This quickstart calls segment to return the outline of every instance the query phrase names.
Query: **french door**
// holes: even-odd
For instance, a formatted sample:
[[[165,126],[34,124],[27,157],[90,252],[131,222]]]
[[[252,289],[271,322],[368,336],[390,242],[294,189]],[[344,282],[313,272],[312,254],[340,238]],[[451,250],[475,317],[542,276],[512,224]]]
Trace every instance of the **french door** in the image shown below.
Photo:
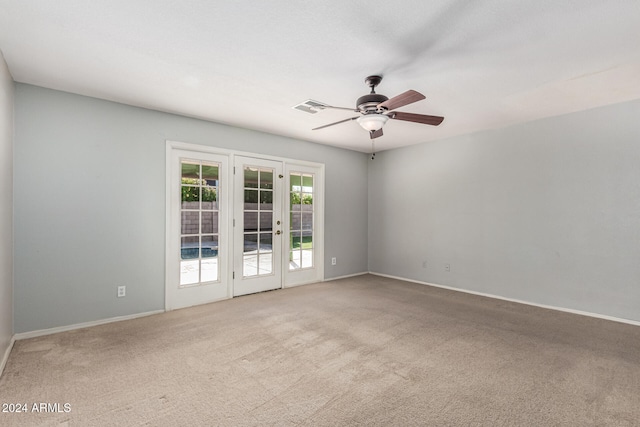
[[[229,151],[190,144],[167,141],[167,196],[165,309],[169,310],[196,305],[247,294],[316,282],[323,280],[324,166],[320,164]]]
[[[234,171],[234,249],[233,296],[237,296],[280,288],[282,287],[282,266],[283,234],[282,201],[284,186],[282,162],[263,159],[235,156]]]
[[[191,306],[228,298],[228,267],[230,238],[228,230],[230,193],[229,164],[228,157],[206,153],[196,153],[180,150],[172,150],[169,157],[170,181],[168,185],[169,212],[168,225],[171,229],[168,233],[167,280],[165,305],[167,310]]]

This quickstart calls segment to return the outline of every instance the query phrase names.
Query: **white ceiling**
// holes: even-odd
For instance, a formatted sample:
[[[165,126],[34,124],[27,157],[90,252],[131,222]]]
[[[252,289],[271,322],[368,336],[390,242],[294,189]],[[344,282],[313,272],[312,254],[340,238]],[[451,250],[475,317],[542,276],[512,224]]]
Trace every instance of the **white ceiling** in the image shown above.
[[[398,110],[446,117],[439,127],[390,120],[384,127],[385,135],[375,140],[379,151],[640,98],[640,3],[636,0],[484,0],[400,0],[303,1],[289,0],[120,0],[98,1],[76,0],[0,0],[0,48],[16,81],[214,121],[365,152],[371,149],[370,137],[355,121],[316,131],[310,129],[355,115],[346,111],[326,110],[313,115],[290,108],[308,98],[339,106],[354,107],[356,98],[369,92],[363,78],[374,73],[385,76],[377,91],[391,97],[413,88],[428,98]]]

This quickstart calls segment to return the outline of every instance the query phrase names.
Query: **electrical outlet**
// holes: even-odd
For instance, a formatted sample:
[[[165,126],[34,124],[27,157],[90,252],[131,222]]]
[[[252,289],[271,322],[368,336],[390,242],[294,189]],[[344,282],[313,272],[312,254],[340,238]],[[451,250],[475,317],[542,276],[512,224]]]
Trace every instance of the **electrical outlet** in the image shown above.
[[[336,257],[332,257],[331,260],[331,264],[333,265],[337,265],[337,259]]]
[[[118,286],[117,291],[117,296],[118,298],[123,297],[125,297],[126,293],[126,286]]]
[[[450,272],[451,270],[450,264],[446,263],[445,265],[444,263],[444,267],[445,271]]]

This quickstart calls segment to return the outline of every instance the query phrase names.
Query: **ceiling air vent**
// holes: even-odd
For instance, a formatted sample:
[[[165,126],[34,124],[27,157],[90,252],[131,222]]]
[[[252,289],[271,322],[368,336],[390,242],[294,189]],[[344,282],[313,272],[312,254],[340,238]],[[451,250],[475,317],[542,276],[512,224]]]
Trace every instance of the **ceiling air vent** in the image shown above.
[[[309,113],[314,114],[324,109],[328,105],[323,103],[309,99],[291,108]]]

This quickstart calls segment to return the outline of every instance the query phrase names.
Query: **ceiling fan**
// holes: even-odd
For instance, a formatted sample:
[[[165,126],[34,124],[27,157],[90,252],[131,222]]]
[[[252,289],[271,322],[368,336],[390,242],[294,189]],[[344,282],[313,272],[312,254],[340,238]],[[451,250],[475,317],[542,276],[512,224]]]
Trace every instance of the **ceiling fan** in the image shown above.
[[[359,98],[356,102],[356,108],[337,107],[328,105],[317,101],[309,100],[293,108],[311,113],[315,113],[327,108],[351,111],[360,113],[360,115],[311,129],[317,130],[354,120],[358,122],[365,130],[369,131],[370,138],[374,139],[383,135],[382,127],[390,119],[400,120],[436,126],[443,121],[444,117],[392,111],[403,106],[425,99],[425,96],[414,90],[409,90],[390,99],[384,95],[375,93],[375,87],[382,81],[382,76],[374,75],[366,77],[365,82],[371,89],[370,93]]]

